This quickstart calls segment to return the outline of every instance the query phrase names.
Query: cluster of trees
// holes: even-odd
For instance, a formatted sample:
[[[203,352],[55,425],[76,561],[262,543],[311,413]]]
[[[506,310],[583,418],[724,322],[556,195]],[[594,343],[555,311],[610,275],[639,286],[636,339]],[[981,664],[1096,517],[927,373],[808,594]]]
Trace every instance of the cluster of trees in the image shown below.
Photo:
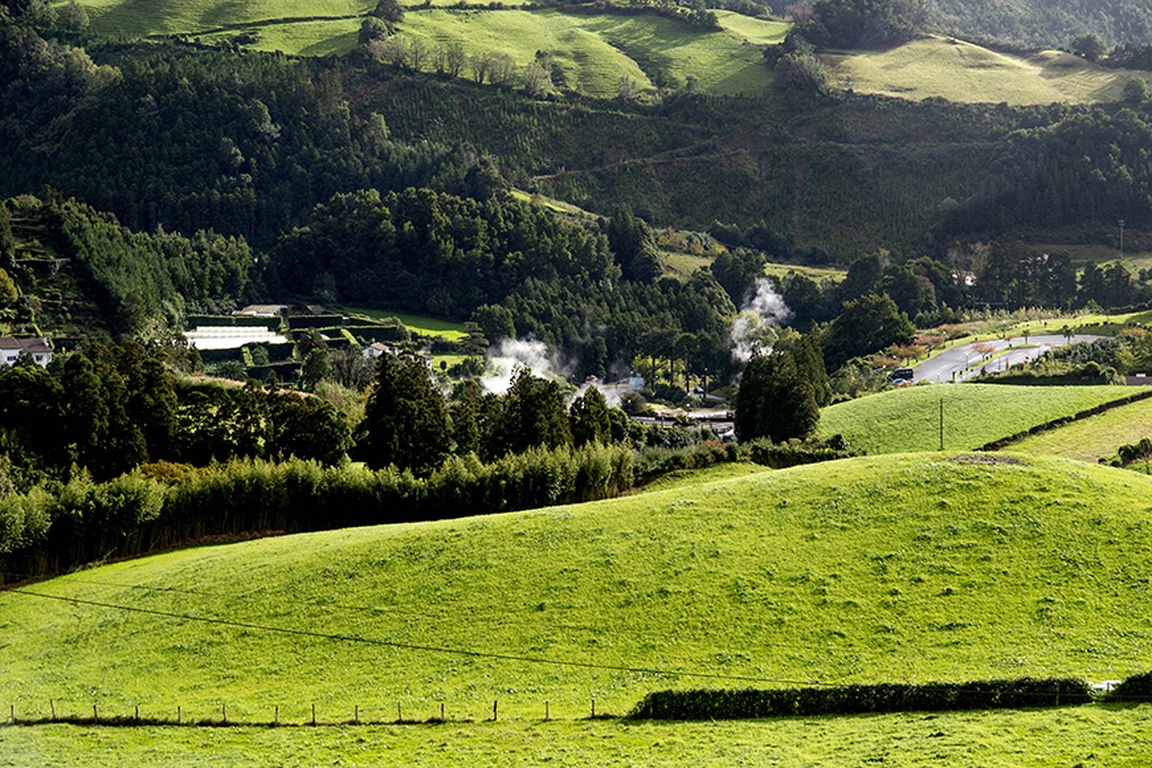
[[[423,360],[417,356],[381,356],[357,436],[356,456],[374,469],[393,465],[426,477],[441,466],[450,455],[476,456],[482,461],[491,461],[539,447],[550,449],[617,442],[628,436],[622,411],[610,409],[603,395],[592,386],[567,406],[565,385],[534,376],[527,368],[518,369],[504,395],[485,394],[476,380],[465,380],[457,385],[450,400],[444,396]]]
[[[743,442],[765,437],[778,443],[794,439],[805,439],[813,433],[819,420],[819,409],[831,402],[831,391],[818,336],[810,334],[784,342],[780,339],[772,349],[755,353],[746,366],[741,377],[734,410],[734,424],[737,437]]]
[[[717,375],[726,371],[727,321],[736,309],[708,271],[699,271],[688,280],[657,279],[661,268],[651,227],[624,206],[600,226],[570,225],[548,210],[503,195],[481,201],[417,188],[383,195],[371,190],[336,197],[316,209],[311,223],[283,237],[272,251],[272,262],[282,289],[296,295],[315,295],[327,300],[474,319],[491,342],[507,336],[532,336],[577,362],[582,373],[603,376],[615,365],[626,366],[640,353],[668,360],[671,346],[681,334],[691,334],[693,342],[680,344],[690,367]]]
[[[286,459],[293,456],[333,464],[341,461],[350,443],[350,428],[344,415],[323,399],[292,392],[270,391],[253,386],[231,388],[214,385],[178,383],[168,364],[170,358],[159,348],[149,349],[134,343],[114,347],[94,343],[55,359],[51,371],[29,362],[0,369],[0,446],[10,483],[24,488],[39,481],[66,478],[74,466],[88,471],[97,481],[112,478],[147,462],[166,461],[202,465],[234,458]]]

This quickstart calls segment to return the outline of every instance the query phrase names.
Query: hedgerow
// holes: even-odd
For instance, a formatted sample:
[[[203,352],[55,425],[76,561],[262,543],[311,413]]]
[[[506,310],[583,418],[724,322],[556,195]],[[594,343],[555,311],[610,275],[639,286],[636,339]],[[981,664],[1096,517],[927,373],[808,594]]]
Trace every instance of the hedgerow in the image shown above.
[[[883,684],[772,689],[659,691],[647,695],[627,717],[635,719],[695,720],[718,719],[746,719],[789,716],[987,709],[1003,709],[1084,704],[1092,700],[1090,686],[1086,681],[1074,678],[1021,679],[976,681],[963,683]]]

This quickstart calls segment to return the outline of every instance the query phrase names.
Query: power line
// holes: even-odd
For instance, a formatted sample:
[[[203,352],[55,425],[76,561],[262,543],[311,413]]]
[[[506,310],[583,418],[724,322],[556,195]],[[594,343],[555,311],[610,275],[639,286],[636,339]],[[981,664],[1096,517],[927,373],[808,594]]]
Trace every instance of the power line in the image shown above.
[[[4,590],[16,594],[77,604],[236,628],[393,648],[423,652],[533,664],[570,667],[673,677],[685,677],[759,683],[818,686],[827,684],[818,681],[770,678],[628,666],[485,652],[466,649],[441,647],[355,636],[320,632],[312,630],[286,628],[239,621],[156,610],[36,592],[20,588]]]
[[[460,622],[460,615],[406,610],[393,607],[367,606],[336,603],[326,603],[313,599],[308,604],[322,606],[327,613],[338,610],[378,614],[401,618],[417,618],[427,620]],[[181,594],[230,600],[256,600],[261,596],[251,593],[227,594],[174,587],[160,587],[76,577],[69,580],[77,583],[161,593]],[[896,648],[886,650],[846,647],[818,646],[811,644],[772,641],[765,643],[766,647],[807,652],[817,656],[842,655],[878,657],[889,655],[900,649]],[[617,634],[626,630],[634,640],[654,637],[656,633],[638,631],[624,627],[607,627],[591,625],[551,623],[547,628],[588,632],[610,632]],[[504,625],[508,623],[509,613],[504,613],[499,616],[469,616],[466,622]],[[13,588],[0,587],[0,592],[17,590]],[[660,638],[666,638],[666,634],[659,634]],[[10,573],[6,576],[22,576]]]

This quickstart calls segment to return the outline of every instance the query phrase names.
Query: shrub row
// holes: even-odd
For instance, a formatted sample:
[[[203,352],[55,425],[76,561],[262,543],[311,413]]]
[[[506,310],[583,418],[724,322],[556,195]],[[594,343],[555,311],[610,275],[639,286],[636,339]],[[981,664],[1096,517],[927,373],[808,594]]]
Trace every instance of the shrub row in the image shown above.
[[[766,440],[758,440],[748,443],[749,456],[753,462],[776,469],[781,469],[796,466],[859,456],[863,452],[850,450],[845,442],[841,448],[831,445],[812,445],[774,444]]]
[[[1069,417],[1062,417],[1036,426],[1008,437],[998,439],[982,446],[977,450],[986,452],[999,450],[1026,437],[1063,426],[1107,411],[1114,408],[1126,405],[1152,397],[1152,388],[1141,388],[1140,391],[1121,399],[1102,404],[1075,414]]]
[[[236,461],[202,470],[183,465],[150,465],[100,485],[81,475],[52,493],[41,488],[0,499],[0,583],[62,572],[91,562],[161,550],[210,537],[235,536],[271,531],[293,533],[366,525],[450,518],[609,498],[630,489],[633,483],[632,452],[628,447],[591,445],[582,448],[534,449],[484,465],[473,456],[451,458],[427,480],[392,468],[374,472],[360,467],[327,468],[312,461]]]
[[[1021,679],[958,683],[892,684],[857,685],[770,690],[701,690],[652,692],[640,702],[628,716],[635,719],[690,720],[723,719],[748,719],[773,717],[960,710],[1077,705],[1090,702],[1092,698],[1089,683],[1073,678]]]

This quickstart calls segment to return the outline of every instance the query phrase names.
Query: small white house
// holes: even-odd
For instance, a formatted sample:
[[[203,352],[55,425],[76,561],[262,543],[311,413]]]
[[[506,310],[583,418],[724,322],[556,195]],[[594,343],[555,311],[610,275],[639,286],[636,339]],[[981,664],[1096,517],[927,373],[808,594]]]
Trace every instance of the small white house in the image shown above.
[[[386,354],[397,356],[400,350],[394,347],[378,342],[376,342],[364,348],[362,353],[363,357],[371,359]]]
[[[11,337],[0,337],[0,366],[8,366],[14,364],[21,354],[26,354],[32,357],[35,363],[45,368],[51,361],[53,353],[46,339],[37,338],[19,339]]]

